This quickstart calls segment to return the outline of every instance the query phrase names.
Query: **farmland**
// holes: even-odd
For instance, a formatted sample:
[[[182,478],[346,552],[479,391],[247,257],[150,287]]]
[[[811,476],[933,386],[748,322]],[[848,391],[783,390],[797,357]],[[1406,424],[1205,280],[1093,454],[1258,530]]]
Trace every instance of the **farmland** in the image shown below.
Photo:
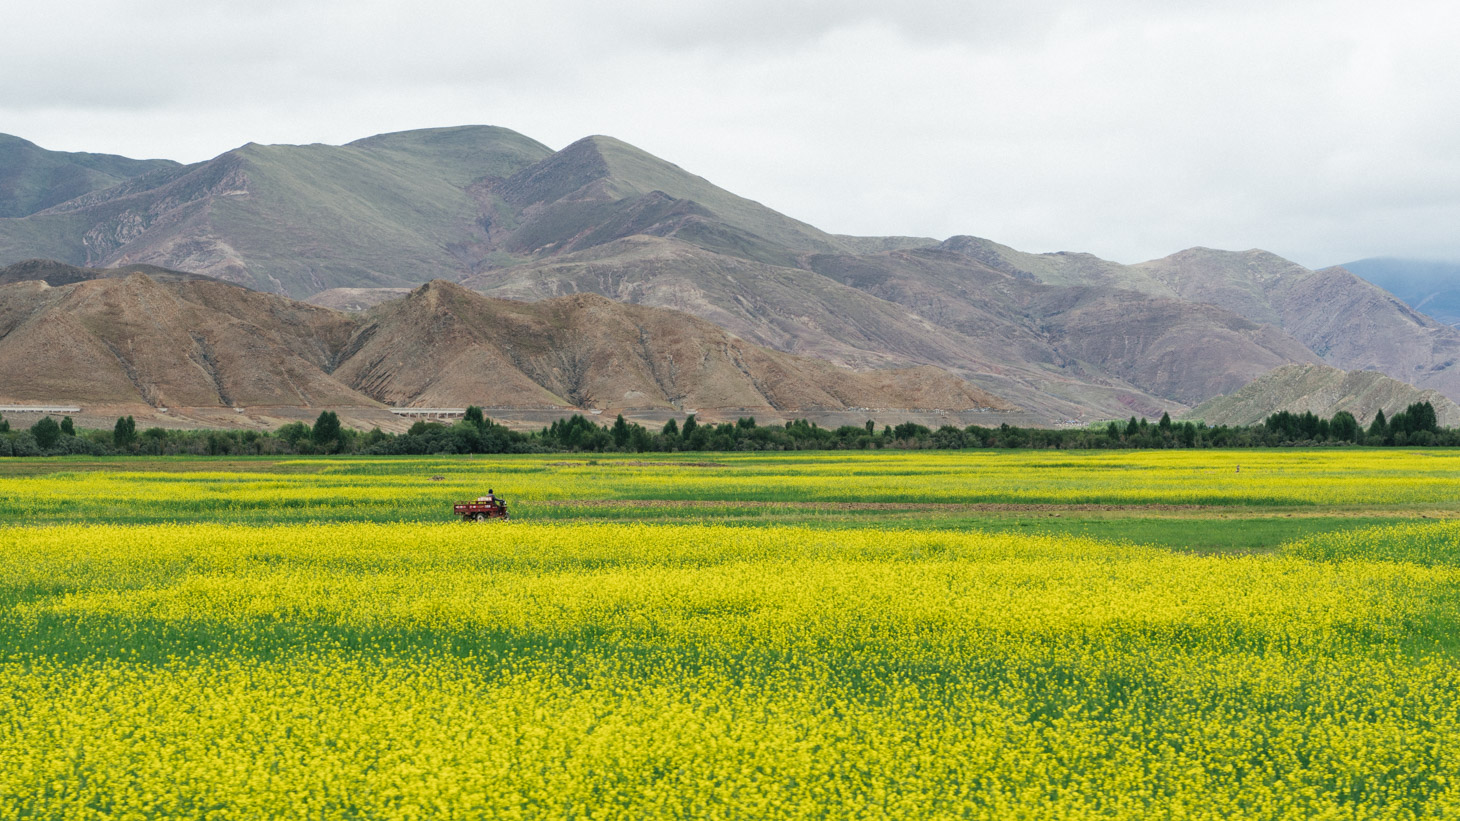
[[[504,458],[96,461],[32,460],[0,468],[0,816],[424,817],[1442,817],[1460,812],[1460,525],[1452,524],[1460,457],[1444,451],[1297,450],[1222,452],[1007,452]],[[512,503],[512,523],[468,526],[449,521],[449,504],[490,484]]]

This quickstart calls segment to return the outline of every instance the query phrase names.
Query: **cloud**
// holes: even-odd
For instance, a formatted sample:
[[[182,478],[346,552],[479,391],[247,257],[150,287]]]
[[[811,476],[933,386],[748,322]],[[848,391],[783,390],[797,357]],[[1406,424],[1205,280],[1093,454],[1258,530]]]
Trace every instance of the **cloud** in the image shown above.
[[[0,37],[0,128],[53,148],[201,160],[244,142],[341,142],[388,130],[476,122],[507,126],[558,147],[589,133],[610,133],[793,216],[841,233],[987,236],[1028,250],[1087,250],[1125,262],[1159,256],[1192,245],[1267,248],[1313,266],[1379,254],[1459,257],[1460,116],[1449,95],[1450,78],[1460,75],[1460,8],[1428,0],[1381,8],[1346,0],[1193,4],[1130,0],[1097,3],[881,2],[546,2],[519,5],[448,2],[147,1],[138,3],[79,2],[63,16],[37,8],[10,10]]]

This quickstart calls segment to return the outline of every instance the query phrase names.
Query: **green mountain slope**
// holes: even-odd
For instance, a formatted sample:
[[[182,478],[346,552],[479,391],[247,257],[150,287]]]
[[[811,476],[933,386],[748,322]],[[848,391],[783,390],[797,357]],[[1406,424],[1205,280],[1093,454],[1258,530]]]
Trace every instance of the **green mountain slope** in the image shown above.
[[[205,273],[262,290],[303,295],[342,285],[407,286],[438,276],[462,276],[470,270],[470,244],[483,238],[475,200],[467,188],[477,180],[509,174],[552,153],[545,146],[504,129],[482,126],[383,135],[346,146],[244,146],[209,161],[87,195],[26,219],[0,221],[0,254],[33,249],[73,264],[114,266],[140,262]]]
[[[837,238],[723,189],[611,137],[588,137],[558,152],[504,128],[470,126],[379,135],[341,146],[243,146],[212,160],[82,196],[24,220],[0,221],[0,261],[43,255],[75,264],[105,266],[142,262],[209,274],[260,289],[302,297],[336,287],[407,287],[435,277],[461,278],[473,272],[586,248],[637,234],[673,236],[732,256],[788,264],[799,251],[839,251],[846,246]]]
[[[0,133],[0,218],[23,217],[94,191],[111,187],[129,179],[179,165],[171,160],[137,160],[114,155],[49,151],[18,137]]]

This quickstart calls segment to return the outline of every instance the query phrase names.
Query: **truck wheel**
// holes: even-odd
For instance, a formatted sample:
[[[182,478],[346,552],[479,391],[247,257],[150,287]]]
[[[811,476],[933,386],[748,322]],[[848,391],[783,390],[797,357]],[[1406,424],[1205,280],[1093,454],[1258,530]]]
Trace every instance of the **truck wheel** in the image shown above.
[[[487,518],[486,513],[480,513],[475,514],[475,521],[480,522],[485,522]]]

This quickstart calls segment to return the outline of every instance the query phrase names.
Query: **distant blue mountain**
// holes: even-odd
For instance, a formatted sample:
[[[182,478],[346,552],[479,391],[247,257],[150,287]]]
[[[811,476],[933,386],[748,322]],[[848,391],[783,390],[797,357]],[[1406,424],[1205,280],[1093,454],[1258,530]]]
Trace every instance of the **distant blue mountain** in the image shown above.
[[[1343,264],[1346,269],[1393,294],[1415,309],[1447,324],[1460,326],[1460,261],[1417,260],[1388,257],[1376,257]]]

